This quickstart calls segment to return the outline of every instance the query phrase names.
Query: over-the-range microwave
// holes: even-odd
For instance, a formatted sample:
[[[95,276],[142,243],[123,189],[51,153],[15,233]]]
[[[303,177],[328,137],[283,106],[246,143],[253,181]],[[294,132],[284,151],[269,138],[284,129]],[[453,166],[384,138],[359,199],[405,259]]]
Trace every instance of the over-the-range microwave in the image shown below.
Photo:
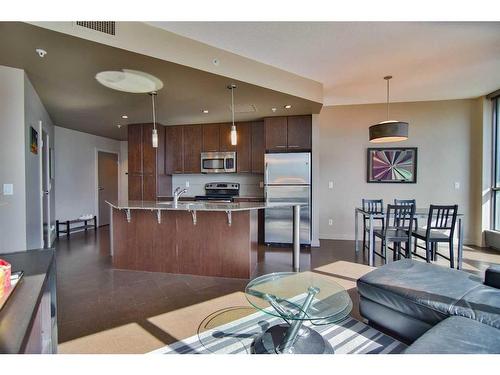
[[[236,173],[236,152],[202,152],[201,155],[201,173]]]

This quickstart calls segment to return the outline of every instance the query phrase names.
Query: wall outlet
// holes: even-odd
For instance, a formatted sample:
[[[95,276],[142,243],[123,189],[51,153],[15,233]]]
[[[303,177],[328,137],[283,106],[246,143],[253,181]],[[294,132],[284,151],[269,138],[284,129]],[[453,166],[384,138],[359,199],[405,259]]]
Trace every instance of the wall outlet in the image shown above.
[[[333,189],[333,181],[329,181],[328,186],[329,189]]]
[[[460,182],[455,182],[454,185],[455,190],[459,190],[460,188]]]
[[[333,219],[330,218],[328,221],[328,225],[331,226],[333,225]]]
[[[188,188],[190,187],[190,182],[189,181],[185,181],[185,187]]]
[[[3,184],[3,195],[13,195],[13,184]]]
[[[262,188],[264,188],[264,182],[262,181],[259,182],[259,187]]]

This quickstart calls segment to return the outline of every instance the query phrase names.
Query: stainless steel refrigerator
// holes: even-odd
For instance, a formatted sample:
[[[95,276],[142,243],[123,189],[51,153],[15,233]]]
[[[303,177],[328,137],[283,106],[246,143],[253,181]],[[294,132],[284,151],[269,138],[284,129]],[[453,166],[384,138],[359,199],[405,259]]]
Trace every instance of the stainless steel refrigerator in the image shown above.
[[[266,202],[271,203],[279,202],[296,203],[303,203],[306,205],[301,207],[300,234],[300,240],[301,244],[311,245],[311,153],[273,153],[265,155],[265,168],[264,185]],[[265,209],[265,243],[292,243],[293,214],[292,207],[285,207],[281,208]]]

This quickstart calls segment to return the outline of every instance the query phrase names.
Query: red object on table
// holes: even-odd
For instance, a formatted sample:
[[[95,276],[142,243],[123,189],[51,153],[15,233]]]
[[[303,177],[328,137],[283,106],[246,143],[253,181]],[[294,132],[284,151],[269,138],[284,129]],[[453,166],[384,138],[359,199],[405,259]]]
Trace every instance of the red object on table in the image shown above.
[[[8,292],[11,286],[11,264],[1,259],[0,260],[0,297],[1,297]]]

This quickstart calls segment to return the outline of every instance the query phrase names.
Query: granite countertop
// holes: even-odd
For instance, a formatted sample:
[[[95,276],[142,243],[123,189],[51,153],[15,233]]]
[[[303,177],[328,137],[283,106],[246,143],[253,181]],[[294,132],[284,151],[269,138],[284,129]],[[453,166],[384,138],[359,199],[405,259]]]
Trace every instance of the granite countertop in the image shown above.
[[[106,201],[111,207],[119,209],[128,209],[163,210],[186,211],[238,211],[257,210],[269,208],[284,207],[291,207],[298,203],[277,203],[255,202],[244,202],[224,203],[216,202],[194,201],[179,201],[176,207],[172,201],[136,201],[122,200],[116,201]]]
[[[13,354],[23,352],[26,346],[30,331],[38,309],[38,307],[48,279],[48,275],[54,265],[55,250],[29,250],[23,252],[0,254],[1,258],[12,264],[12,272],[23,270],[25,275],[20,281],[2,309],[0,311],[0,353],[8,353]]]

